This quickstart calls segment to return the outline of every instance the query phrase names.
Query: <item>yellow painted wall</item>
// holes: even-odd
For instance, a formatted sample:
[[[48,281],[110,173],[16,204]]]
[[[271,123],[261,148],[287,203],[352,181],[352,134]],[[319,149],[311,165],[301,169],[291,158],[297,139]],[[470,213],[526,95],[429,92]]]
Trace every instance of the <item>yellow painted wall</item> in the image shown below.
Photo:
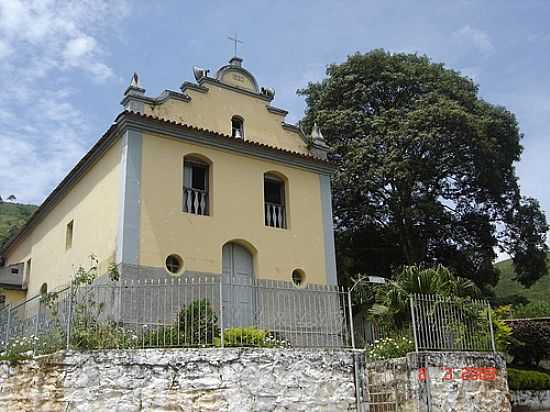
[[[145,105],[145,113],[166,119],[172,120],[221,133],[231,135],[231,119],[235,114],[244,119],[244,129],[245,139],[305,154],[309,153],[306,144],[299,133],[282,128],[281,122],[284,120],[284,116],[270,112],[266,109],[267,101],[235,91],[226,89],[210,82],[206,82],[205,86],[209,88],[208,92],[204,93],[190,89],[186,91],[191,98],[191,102],[186,102],[174,99],[170,99],[159,105]]]
[[[245,74],[241,72],[237,69],[229,69],[224,72],[222,78],[219,80],[224,83],[247,90],[254,92],[256,92],[256,90],[252,79],[251,79]]]
[[[15,290],[7,289],[4,289],[0,290],[0,295],[2,295],[6,296],[6,305],[11,304],[15,304],[24,301],[26,296],[26,292],[24,291]]]
[[[249,242],[257,251],[255,258],[255,273],[258,278],[269,278],[289,281],[292,269],[301,268],[306,272],[306,282],[326,284],[323,227],[319,176],[314,173],[276,163],[192,144],[154,135],[144,135],[141,190],[140,265],[163,267],[166,256],[173,253],[179,254],[184,260],[185,270],[221,273],[221,260],[222,246],[228,241],[239,239]],[[182,211],[183,162],[184,156],[193,153],[205,156],[211,161],[210,216],[193,215]],[[277,229],[264,226],[263,183],[264,173],[269,171],[279,172],[288,178],[288,229]]]
[[[32,257],[31,270],[27,296],[31,297],[39,293],[41,285],[46,282],[50,291],[69,282],[77,266],[89,267],[91,254],[96,255],[100,263],[100,270],[105,270],[114,260],[117,241],[121,177],[121,145],[119,139],[70,190],[54,208],[21,240],[7,252],[7,264],[25,262]],[[71,249],[66,250],[66,225],[74,219],[74,235]]]

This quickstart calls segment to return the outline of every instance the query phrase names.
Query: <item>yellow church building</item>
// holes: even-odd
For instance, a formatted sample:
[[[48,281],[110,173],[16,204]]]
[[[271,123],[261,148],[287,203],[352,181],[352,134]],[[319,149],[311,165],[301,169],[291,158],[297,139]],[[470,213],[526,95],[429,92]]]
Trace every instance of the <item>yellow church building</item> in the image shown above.
[[[259,86],[253,75],[243,67],[241,58],[234,57],[211,77],[208,70],[194,68],[195,83],[184,82],[179,92],[166,90],[157,98],[146,96],[135,74],[121,102],[124,108],[113,124],[46,199],[27,224],[1,251],[0,284],[8,301],[13,302],[58,288],[69,283],[77,267],[89,265],[89,255],[95,255],[103,272],[112,264],[118,264],[122,277],[161,278],[181,277],[193,272],[222,274],[238,281],[250,282],[256,279],[271,279],[293,282],[298,288],[308,284],[337,285],[331,202],[330,179],[333,167],[327,160],[328,149],[317,127],[307,136],[296,126],[285,122],[286,111],[271,105],[275,90]]]

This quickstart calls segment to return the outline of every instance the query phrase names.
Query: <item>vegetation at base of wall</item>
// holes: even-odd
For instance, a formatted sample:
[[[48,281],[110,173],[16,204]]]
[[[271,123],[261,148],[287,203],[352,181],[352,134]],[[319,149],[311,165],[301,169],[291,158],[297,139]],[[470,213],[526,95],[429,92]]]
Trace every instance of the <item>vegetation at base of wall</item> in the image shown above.
[[[374,345],[369,346],[366,353],[367,359],[373,361],[380,360],[403,357],[407,355],[407,353],[412,352],[415,350],[414,342],[409,338],[404,336],[394,338],[390,337],[375,341]]]
[[[0,201],[0,247],[24,225],[38,207],[33,205],[15,203]]]
[[[494,290],[498,303],[502,304],[511,303],[515,305],[519,303],[525,304],[530,302],[537,303],[541,303],[548,302],[548,296],[550,296],[550,274],[542,276],[533,287],[527,288],[523,286],[515,279],[516,275],[511,259],[496,263],[495,267],[500,271],[499,280]],[[550,266],[550,254],[547,254],[547,260]],[[524,299],[521,301],[518,299]]]
[[[65,343],[65,337],[63,331],[59,328],[54,328],[45,334],[17,337],[10,339],[3,352],[0,356],[3,360],[20,360],[29,359],[33,356],[52,353],[64,347]]]
[[[508,368],[507,370],[509,390],[550,390],[550,373],[541,372],[541,371],[517,369],[513,368]]]
[[[187,347],[208,346],[212,345],[219,334],[218,320],[215,312],[207,299],[203,299],[193,301],[188,305],[182,308],[178,314],[177,319],[174,325],[145,327],[140,339],[140,344],[146,347],[167,346]]]
[[[213,343],[214,337],[219,335],[218,318],[207,299],[203,299],[193,301],[179,312],[177,321],[180,333],[184,335],[186,342],[205,343]]]
[[[224,329],[224,347],[247,347],[282,348],[290,346],[288,342],[283,338],[274,333],[270,333],[269,331],[255,328],[253,327],[248,327],[240,328],[237,327],[233,328]],[[221,346],[221,339],[216,337],[215,346]]]
[[[72,330],[71,343],[71,347],[75,349],[131,349],[141,346],[141,342],[136,334],[129,330],[127,330],[113,322],[102,322],[92,326],[79,325]]]
[[[16,354],[1,354],[0,357],[0,361],[16,362],[20,361],[29,360],[33,358],[31,356]]]

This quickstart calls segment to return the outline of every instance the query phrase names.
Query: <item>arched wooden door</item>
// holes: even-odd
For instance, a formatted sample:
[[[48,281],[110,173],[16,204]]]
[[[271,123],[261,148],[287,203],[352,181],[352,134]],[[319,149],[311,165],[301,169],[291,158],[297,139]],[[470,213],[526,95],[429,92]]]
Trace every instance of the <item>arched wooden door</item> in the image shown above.
[[[253,281],[254,277],[253,268],[253,258],[249,251],[242,246],[233,242],[224,245],[222,251],[223,279],[224,286],[223,291],[224,315],[224,328],[231,327],[245,327],[254,325],[254,304]]]

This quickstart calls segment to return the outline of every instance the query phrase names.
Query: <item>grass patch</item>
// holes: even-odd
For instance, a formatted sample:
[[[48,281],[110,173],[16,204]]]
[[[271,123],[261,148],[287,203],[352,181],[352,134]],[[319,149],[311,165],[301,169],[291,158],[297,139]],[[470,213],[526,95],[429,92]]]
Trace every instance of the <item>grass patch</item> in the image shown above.
[[[496,296],[501,299],[517,295],[525,297],[531,302],[548,302],[548,296],[550,296],[550,274],[544,276],[540,279],[530,288],[526,288],[513,279],[515,275],[511,259],[495,264],[501,273],[499,281],[495,289]],[[550,266],[550,255],[547,260]]]

